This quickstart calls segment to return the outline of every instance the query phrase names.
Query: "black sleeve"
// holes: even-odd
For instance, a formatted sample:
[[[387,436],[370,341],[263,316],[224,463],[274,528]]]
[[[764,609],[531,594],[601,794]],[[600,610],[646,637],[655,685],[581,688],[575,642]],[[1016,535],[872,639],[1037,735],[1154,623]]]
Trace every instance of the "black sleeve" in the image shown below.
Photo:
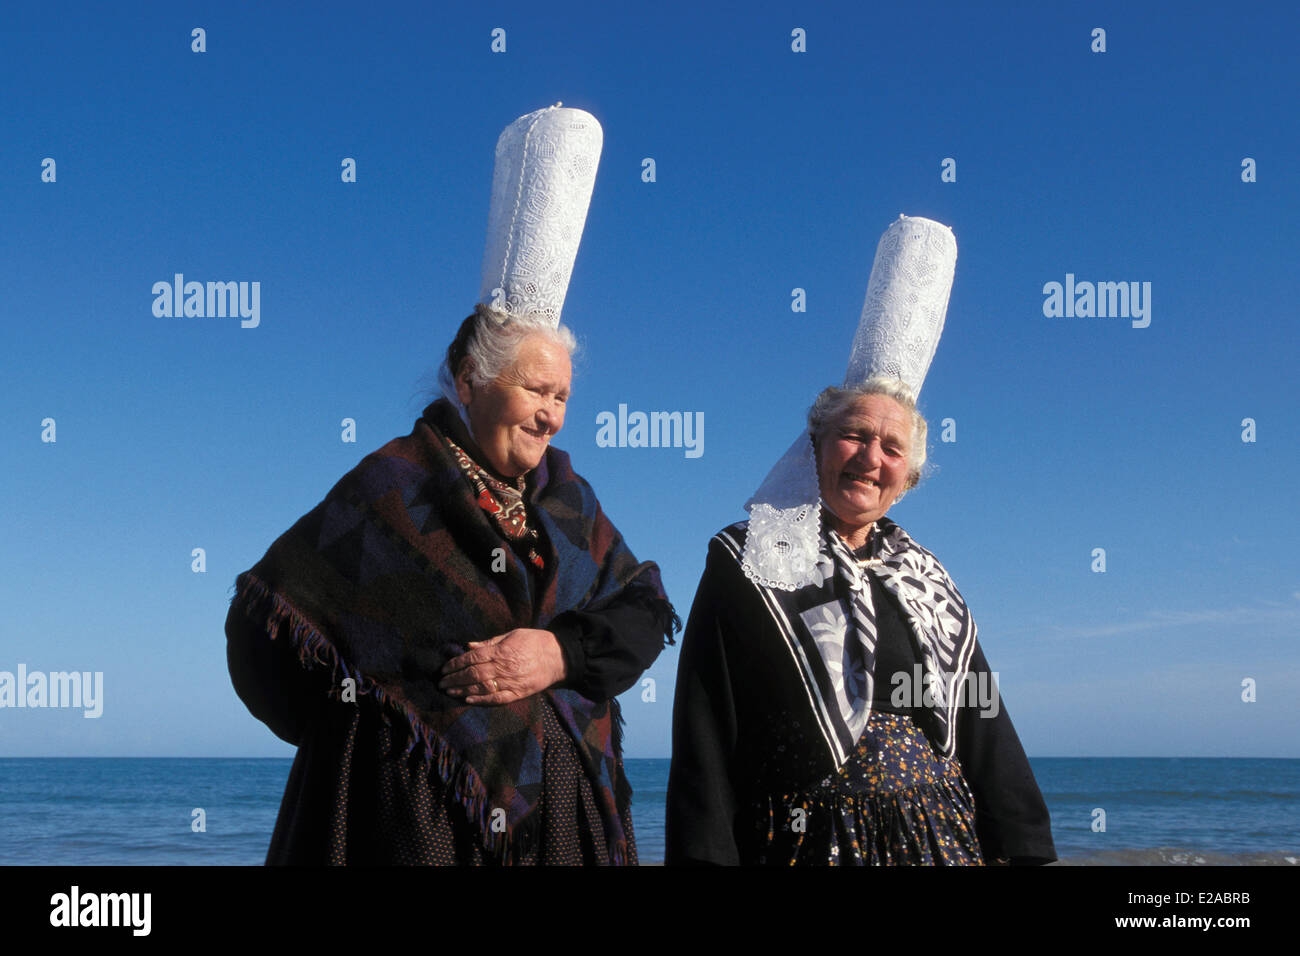
[[[731,629],[729,609],[744,593],[726,587],[726,561],[734,563],[717,542],[711,542],[707,564],[689,617],[678,666],[673,712],[673,747],[667,798],[665,865],[738,865],[740,860],[735,834],[737,804],[732,777],[736,749],[738,724],[727,652]]]
[[[970,664],[971,690],[958,712],[957,756],[975,799],[977,836],[987,863],[1009,858],[1012,864],[1045,864],[1057,859],[1050,827],[1050,816],[1023,749],[977,641]],[[978,696],[990,704],[982,707]],[[991,705],[996,694],[996,713]]]
[[[323,668],[308,670],[303,666],[284,629],[274,641],[236,605],[231,606],[226,623],[228,669],[237,694],[251,713],[269,727],[281,739],[296,746],[300,745],[305,728],[325,703],[330,685],[329,671]]]
[[[664,646],[666,629],[665,613],[671,615],[671,608],[650,589],[633,584],[599,605],[580,610],[570,610],[557,615],[545,627],[557,637],[565,661],[566,677],[560,686],[575,690],[592,700],[612,699],[632,687],[658,656]]]

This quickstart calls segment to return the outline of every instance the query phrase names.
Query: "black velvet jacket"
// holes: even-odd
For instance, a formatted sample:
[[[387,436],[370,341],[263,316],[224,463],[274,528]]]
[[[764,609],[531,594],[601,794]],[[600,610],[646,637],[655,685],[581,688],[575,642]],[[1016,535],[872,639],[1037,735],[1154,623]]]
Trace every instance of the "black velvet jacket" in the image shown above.
[[[713,539],[683,640],[674,703],[673,753],[667,805],[666,862],[670,865],[747,863],[757,854],[743,822],[745,808],[773,794],[803,790],[836,769],[824,747],[810,733],[815,724],[798,671],[754,584],[718,539]],[[997,717],[981,716],[971,707],[958,708],[956,755],[976,802],[976,833],[986,862],[1008,857],[1015,863],[1048,863],[1056,859],[1048,811],[1009,716],[999,694]],[[905,622],[880,588],[877,601],[881,656],[877,663],[904,664],[913,645]],[[977,641],[969,669],[979,679],[988,681],[989,668]],[[885,706],[877,710],[909,711]],[[877,676],[877,687],[889,684]]]

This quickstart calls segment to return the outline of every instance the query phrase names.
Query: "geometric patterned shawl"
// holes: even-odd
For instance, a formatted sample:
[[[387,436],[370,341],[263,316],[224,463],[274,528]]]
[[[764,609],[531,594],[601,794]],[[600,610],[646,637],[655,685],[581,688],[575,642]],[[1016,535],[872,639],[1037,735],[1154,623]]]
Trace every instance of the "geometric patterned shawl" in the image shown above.
[[[934,747],[948,758],[955,754],[957,710],[977,637],[976,625],[955,585],[935,556],[910,538],[897,524],[884,517],[877,519],[871,539],[871,558],[862,566],[833,529],[823,527],[821,546],[812,582],[794,591],[766,587],[748,578],[780,632],[801,679],[808,705],[835,767],[841,767],[855,749],[868,720],[873,699],[874,661],[877,633],[868,574],[874,574],[897,601],[921,655],[922,683],[929,691],[918,714]],[[741,565],[748,522],[740,522],[718,533],[715,537]]]
[[[527,496],[543,537],[538,546],[547,567],[539,583],[481,509],[446,443],[457,414],[442,398],[428,407],[411,432],[367,456],[335,485],[322,502],[284,533],[253,568],[237,577],[233,602],[264,629],[269,640],[290,640],[304,666],[331,668],[333,697],[340,694],[343,678],[353,678],[357,695],[372,695],[390,721],[408,732],[407,754],[419,747],[430,773],[436,773],[481,833],[485,849],[504,863],[519,857],[536,839],[542,766],[543,707],[553,706],[571,736],[599,801],[612,862],[623,863],[628,842],[618,817],[631,795],[622,772],[618,702],[590,700],[573,690],[553,688],[504,706],[467,705],[437,688],[442,664],[467,650],[466,644],[521,627],[543,628],[555,615],[570,609],[594,608],[629,587],[656,609],[670,643],[674,616],[653,563],[638,563],[604,514],[589,484],[571,470],[568,454],[551,447],[528,478]]]

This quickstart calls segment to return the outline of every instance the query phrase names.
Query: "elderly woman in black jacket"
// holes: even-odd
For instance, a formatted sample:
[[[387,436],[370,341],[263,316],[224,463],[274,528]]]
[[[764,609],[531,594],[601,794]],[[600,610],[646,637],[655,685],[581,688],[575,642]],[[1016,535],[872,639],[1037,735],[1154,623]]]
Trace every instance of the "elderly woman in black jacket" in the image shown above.
[[[667,815],[668,864],[920,864],[1041,863],[1055,859],[1048,812],[977,640],[975,623],[960,593],[939,561],[886,515],[921,476],[928,429],[915,401],[942,328],[957,250],[950,229],[929,220],[900,217],[881,238],[845,386],[824,389],[809,411],[807,427],[751,500],[751,516],[714,536],[684,638],[678,672]]]
[[[826,519],[826,552],[814,582],[793,593],[765,587],[746,577],[741,562],[750,521],[732,525],[714,537],[683,641],[675,703],[673,755],[668,802],[668,862],[729,864],[1049,862],[1055,858],[1047,811],[958,592],[937,560],[886,517],[889,506],[920,477],[926,426],[902,384],[876,379],[856,389],[826,389],[811,411],[809,425]],[[876,627],[869,643],[854,639],[853,614],[870,615]],[[855,587],[870,590],[865,605]]]

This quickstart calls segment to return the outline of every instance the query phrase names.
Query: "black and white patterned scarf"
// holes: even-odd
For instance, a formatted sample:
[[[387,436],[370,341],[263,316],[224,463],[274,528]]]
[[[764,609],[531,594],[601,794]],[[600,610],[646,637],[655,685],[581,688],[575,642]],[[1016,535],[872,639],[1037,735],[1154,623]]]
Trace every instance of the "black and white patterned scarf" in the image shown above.
[[[837,533],[825,528],[813,582],[793,592],[764,586],[750,580],[786,642],[792,662],[802,677],[809,703],[836,766],[842,766],[854,749],[871,715],[877,636],[876,615],[868,575],[873,573],[896,599],[921,653],[922,683],[928,687],[926,728],[937,750],[949,758],[955,753],[956,710],[961,701],[960,689],[975,647],[977,628],[963,599],[941,563],[890,519],[880,518],[874,526],[869,557],[861,562]],[[742,562],[744,539],[728,528],[716,536],[738,563]]]

